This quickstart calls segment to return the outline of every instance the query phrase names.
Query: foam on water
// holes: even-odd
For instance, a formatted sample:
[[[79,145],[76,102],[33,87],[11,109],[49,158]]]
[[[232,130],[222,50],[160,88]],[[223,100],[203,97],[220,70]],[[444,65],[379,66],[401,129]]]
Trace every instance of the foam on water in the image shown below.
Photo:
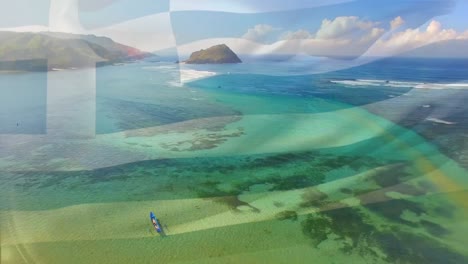
[[[409,87],[420,89],[468,89],[468,83],[428,83],[420,82],[398,81],[383,80],[369,79],[358,79],[354,80],[330,80],[331,83],[341,84],[347,86],[371,86],[382,87],[380,86],[387,87],[396,87],[400,88]]]
[[[180,72],[180,79],[182,83],[185,83],[200,79],[206,78],[209,77],[216,75],[216,72],[207,71],[203,71],[187,69],[181,69]]]
[[[456,124],[456,122],[453,122],[444,120],[437,118],[430,117],[425,119],[428,121],[430,121],[436,123],[450,125]]]

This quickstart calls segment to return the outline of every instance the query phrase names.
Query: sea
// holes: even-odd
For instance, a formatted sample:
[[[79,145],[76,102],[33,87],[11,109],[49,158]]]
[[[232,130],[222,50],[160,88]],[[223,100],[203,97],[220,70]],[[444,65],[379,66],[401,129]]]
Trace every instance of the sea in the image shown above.
[[[459,263],[468,263],[468,139],[468,59],[378,58],[345,61],[319,58],[293,58],[285,60],[245,60],[242,64],[210,65],[190,65],[169,60],[132,62],[91,69],[55,69],[49,72],[1,72],[0,77],[0,223],[1,263]],[[149,218],[150,211],[155,213],[164,232],[156,232]]]

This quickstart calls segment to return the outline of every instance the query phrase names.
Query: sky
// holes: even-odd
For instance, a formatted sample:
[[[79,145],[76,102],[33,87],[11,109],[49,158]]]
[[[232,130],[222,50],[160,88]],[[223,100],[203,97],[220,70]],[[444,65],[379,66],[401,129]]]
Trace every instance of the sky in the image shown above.
[[[468,0],[289,0],[200,0],[194,1],[178,0],[0,0],[0,30],[21,31],[55,31],[109,36],[116,41],[147,51],[157,51],[176,47],[181,54],[223,42],[239,53],[302,53],[315,56],[388,56],[440,41],[468,39]]]
[[[456,2],[455,6],[451,11],[450,13],[441,16],[436,18],[440,22],[448,27],[455,29],[459,31],[463,31],[467,29],[468,27],[468,0],[460,0]]]

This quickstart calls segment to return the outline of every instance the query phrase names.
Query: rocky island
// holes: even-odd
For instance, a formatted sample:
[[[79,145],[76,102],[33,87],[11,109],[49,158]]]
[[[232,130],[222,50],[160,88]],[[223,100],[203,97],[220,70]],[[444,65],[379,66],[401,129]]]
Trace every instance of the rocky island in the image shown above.
[[[239,58],[228,46],[224,44],[213,46],[205,50],[203,49],[199,51],[193,52],[190,57],[185,63],[190,64],[216,64],[239,63],[243,63]]]

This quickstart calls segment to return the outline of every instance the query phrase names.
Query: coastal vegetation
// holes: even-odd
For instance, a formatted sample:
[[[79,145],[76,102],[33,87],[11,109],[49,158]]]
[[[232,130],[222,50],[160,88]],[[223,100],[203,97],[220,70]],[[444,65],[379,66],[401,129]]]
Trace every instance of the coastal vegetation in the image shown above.
[[[126,62],[150,57],[155,55],[115,42],[110,38],[91,35],[83,35],[63,33],[43,32],[38,33],[20,32],[0,32],[0,71],[46,71],[56,69],[82,68],[109,65],[109,64]]]

